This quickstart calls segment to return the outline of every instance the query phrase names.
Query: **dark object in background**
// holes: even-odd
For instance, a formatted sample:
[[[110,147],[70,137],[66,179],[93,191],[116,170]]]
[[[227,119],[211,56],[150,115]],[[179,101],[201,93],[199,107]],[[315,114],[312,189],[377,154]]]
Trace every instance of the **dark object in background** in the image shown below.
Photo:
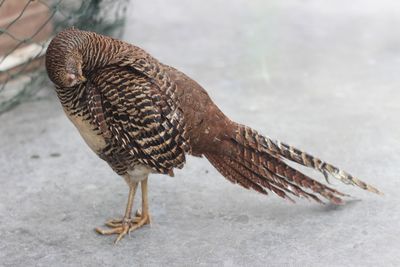
[[[113,36],[120,36],[122,32],[128,0],[93,0],[89,1],[81,0],[64,1],[60,0],[27,0],[23,1],[5,0],[0,2],[0,114],[8,110],[24,100],[33,96],[38,90],[46,85],[48,81],[44,72],[43,57],[49,40],[54,33],[66,28],[74,26],[107,34]]]

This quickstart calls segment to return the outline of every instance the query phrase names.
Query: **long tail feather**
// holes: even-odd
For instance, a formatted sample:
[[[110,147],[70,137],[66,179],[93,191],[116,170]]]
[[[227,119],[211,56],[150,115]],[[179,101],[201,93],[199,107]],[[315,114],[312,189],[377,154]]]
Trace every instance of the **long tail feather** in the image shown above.
[[[326,175],[330,174],[345,183],[356,185],[361,188],[376,193],[380,193],[377,189],[356,178],[321,160],[297,149],[282,143],[262,136],[250,128],[239,124],[236,132],[224,146],[228,145],[228,149],[221,150],[230,152],[228,153],[206,153],[205,155],[215,168],[230,181],[238,184],[248,189],[252,189],[264,194],[267,194],[266,188],[279,196],[290,201],[294,202],[289,195],[311,199],[319,203],[323,203],[316,194],[321,196],[333,203],[339,205],[344,203],[341,198],[348,195],[342,193],[313,179],[292,167],[287,164],[284,160],[290,160],[305,166],[314,168]]]
[[[336,167],[329,163],[325,162],[320,159],[301,150],[276,140],[260,135],[254,130],[246,126],[240,125],[238,129],[236,138],[246,143],[246,139],[248,144],[257,144],[259,150],[270,154],[278,158],[282,157],[289,160],[310,168],[316,169],[324,175],[327,180],[329,175],[329,174],[335,178],[346,184],[349,184],[357,186],[365,190],[378,194],[382,194],[378,189],[366,183],[346,172]]]

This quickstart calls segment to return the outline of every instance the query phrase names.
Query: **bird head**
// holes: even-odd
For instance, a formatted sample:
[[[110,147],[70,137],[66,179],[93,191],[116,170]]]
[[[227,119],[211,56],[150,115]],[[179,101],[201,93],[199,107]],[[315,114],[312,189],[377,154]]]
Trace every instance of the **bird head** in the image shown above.
[[[82,55],[71,40],[66,38],[65,34],[69,34],[68,30],[67,32],[62,33],[58,34],[51,42],[46,52],[46,67],[48,75],[51,81],[58,86],[62,88],[70,87],[74,87],[86,81],[86,79],[83,74],[83,62]]]

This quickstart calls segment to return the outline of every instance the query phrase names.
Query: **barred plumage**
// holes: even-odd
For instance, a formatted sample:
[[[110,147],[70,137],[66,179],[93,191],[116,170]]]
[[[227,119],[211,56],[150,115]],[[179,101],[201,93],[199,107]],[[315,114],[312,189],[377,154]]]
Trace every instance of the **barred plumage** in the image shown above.
[[[344,194],[311,178],[285,163],[285,159],[321,171],[327,179],[328,173],[342,181],[375,193],[380,193],[377,189],[342,171],[330,164],[288,145],[261,135],[251,128],[231,121],[221,112],[201,86],[181,72],[158,61],[140,48],[109,37],[75,29],[69,29],[58,34],[51,42],[46,54],[46,66],[50,79],[56,84],[56,91],[65,112],[78,129],[88,145],[120,175],[124,177],[130,187],[129,199],[124,219],[106,223],[114,229],[108,231],[97,229],[102,234],[119,234],[118,241],[129,231],[150,222],[147,200],[147,176],[151,172],[173,175],[173,168],[182,168],[185,162],[185,154],[207,157],[220,173],[232,182],[267,195],[269,190],[282,197],[293,201],[290,196],[303,197],[322,203],[320,196],[335,204],[341,204]],[[132,219],[130,211],[138,182],[142,182],[143,214]]]

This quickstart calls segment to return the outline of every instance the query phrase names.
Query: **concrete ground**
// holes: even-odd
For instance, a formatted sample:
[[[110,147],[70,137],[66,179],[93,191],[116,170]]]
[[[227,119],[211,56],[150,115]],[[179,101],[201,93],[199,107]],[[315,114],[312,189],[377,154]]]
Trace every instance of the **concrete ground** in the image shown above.
[[[128,190],[124,182],[90,151],[72,125],[64,115],[52,91],[46,88],[40,92],[45,99],[26,103],[0,117],[0,266],[7,266],[241,266],[400,266],[400,178],[400,91],[400,35],[398,29],[400,21],[398,1],[355,0],[350,2],[307,0],[273,1],[219,0],[132,1],[124,39],[143,47],[163,62],[181,69],[204,86],[221,109],[233,119],[253,127],[263,133],[295,145],[341,167],[375,185],[386,194],[382,197],[333,181],[335,186],[354,197],[344,206],[319,205],[300,199],[295,206],[272,195],[266,197],[227,182],[205,159],[189,158],[185,168],[176,172],[176,178],[154,175],[150,178],[150,195],[153,224],[138,231],[114,246],[112,237],[99,236],[92,230],[107,219],[121,216],[125,206]],[[307,172],[322,180],[319,173]]]

